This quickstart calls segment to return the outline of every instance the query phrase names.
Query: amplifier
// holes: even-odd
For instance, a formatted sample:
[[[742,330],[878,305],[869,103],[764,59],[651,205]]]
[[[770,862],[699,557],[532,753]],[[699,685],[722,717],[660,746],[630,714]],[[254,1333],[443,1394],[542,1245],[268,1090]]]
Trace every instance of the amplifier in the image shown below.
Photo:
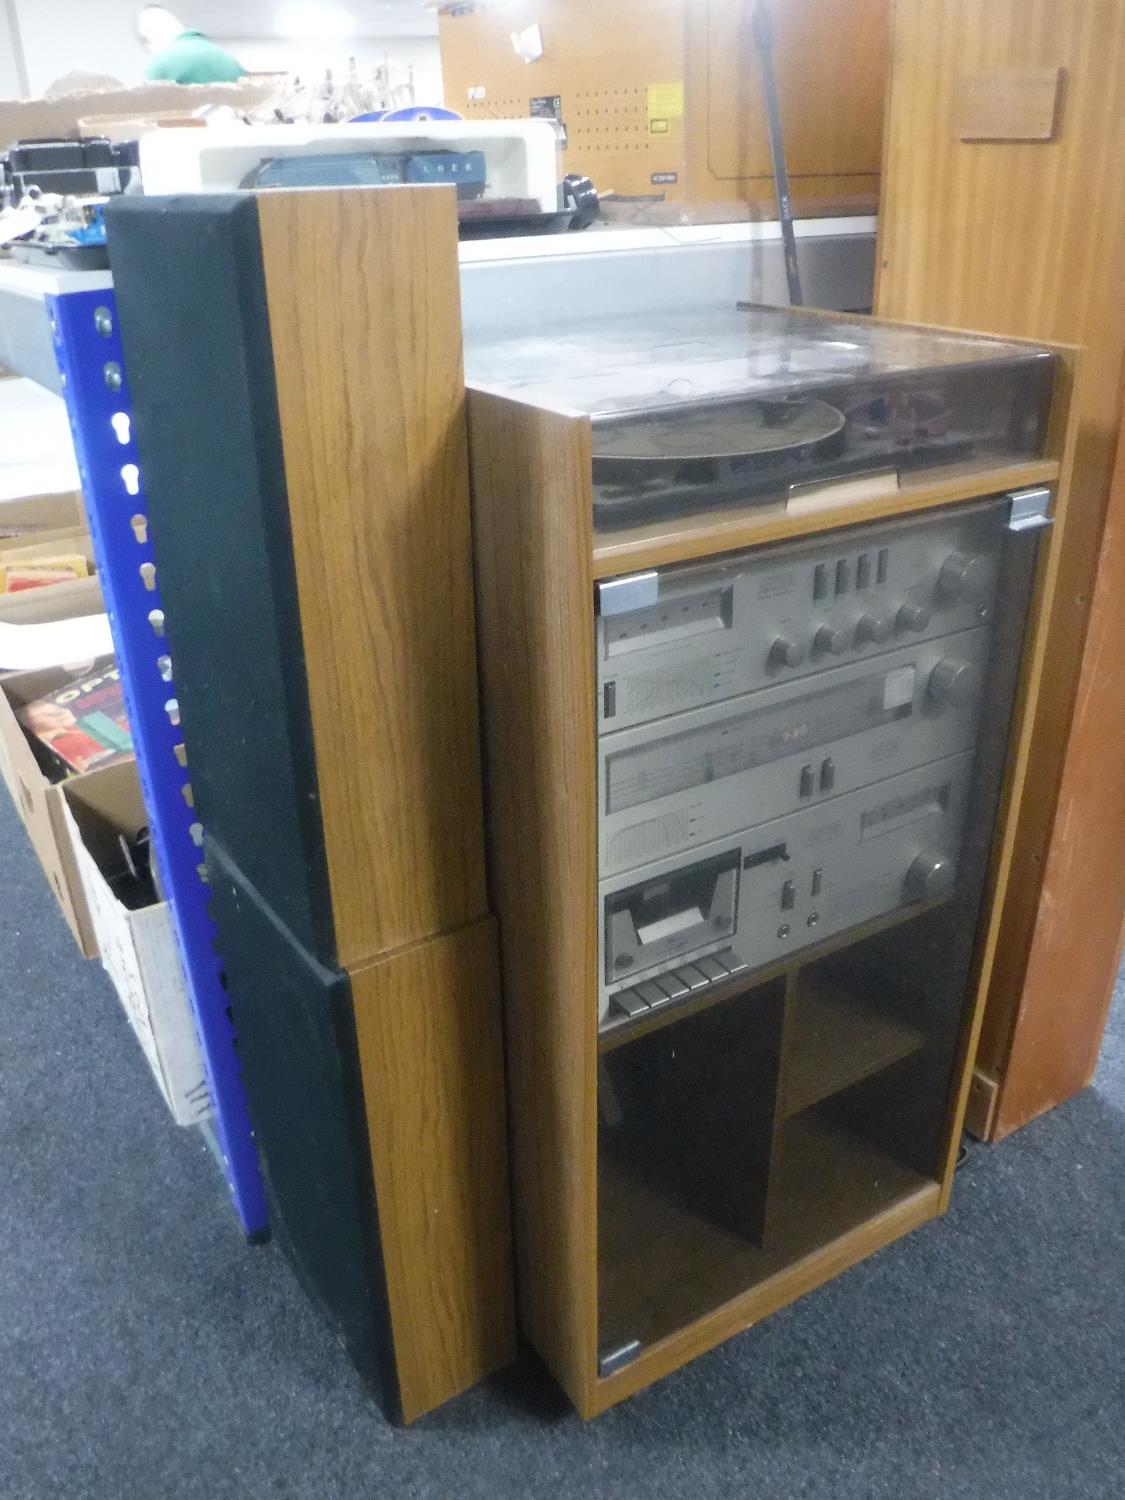
[[[790,544],[610,579],[599,585],[596,642],[599,733],[616,730],[801,677],[809,677],[845,661],[870,657],[903,643],[929,640],[978,626],[992,614],[998,562],[1010,504],[1001,498],[924,518],[860,527],[800,544]]]
[[[731,830],[763,822],[972,747],[976,732],[980,692],[987,671],[991,631],[981,628],[916,643],[822,673],[599,738],[599,865],[603,877],[706,844]]]

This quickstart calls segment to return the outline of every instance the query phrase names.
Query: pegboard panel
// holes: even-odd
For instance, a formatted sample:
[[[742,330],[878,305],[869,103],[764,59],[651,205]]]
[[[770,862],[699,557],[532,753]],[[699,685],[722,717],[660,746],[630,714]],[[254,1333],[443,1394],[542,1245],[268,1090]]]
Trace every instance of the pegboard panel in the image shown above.
[[[527,0],[515,0],[509,5],[439,18],[446,104],[471,119],[527,117],[532,97],[560,95],[568,139],[563,170],[585,172],[604,191],[704,202],[772,198],[772,180],[758,57],[752,46],[746,0],[628,0],[609,6],[578,0],[552,15]],[[866,199],[873,210],[880,166],[888,0],[774,0],[775,58],[791,176],[798,205],[836,199]],[[648,88],[680,84],[683,89],[682,113],[672,113],[656,132],[649,117]],[[526,65],[512,48],[511,33],[537,23],[540,28],[544,57]],[[652,183],[652,174],[675,174],[675,182]]]
[[[560,95],[568,142],[561,159],[563,171],[589,174],[601,192],[613,191],[629,196],[682,196],[684,187],[684,122],[681,114],[671,114],[655,132],[649,126],[648,87],[684,84],[683,7],[680,0],[656,0],[650,5],[633,0],[598,10],[586,0],[566,8],[565,19],[553,20],[526,0],[517,0],[501,12],[485,8],[466,15],[441,15],[440,30],[446,104],[471,119],[524,118],[529,114],[531,98]],[[529,66],[515,56],[510,34],[532,24],[540,25],[545,56]],[[676,182],[653,185],[651,173],[675,174]],[[484,99],[469,97],[472,92],[483,89]]]

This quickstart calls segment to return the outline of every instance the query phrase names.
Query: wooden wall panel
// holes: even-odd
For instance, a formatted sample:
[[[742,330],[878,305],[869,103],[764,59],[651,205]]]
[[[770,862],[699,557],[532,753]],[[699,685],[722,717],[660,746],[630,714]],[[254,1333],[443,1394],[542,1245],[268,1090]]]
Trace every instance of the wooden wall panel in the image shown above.
[[[775,65],[791,189],[795,197],[876,193],[880,173],[885,82],[886,0],[789,0],[774,4]],[[696,98],[690,117],[693,186],[697,196],[740,196],[770,198],[772,176],[760,66],[751,31],[752,4],[745,0],[710,0],[695,9],[687,30],[696,54],[691,75]]]
[[[1029,782],[1035,793],[1024,811],[1017,856],[1023,879],[1009,902],[981,1042],[973,1124],[993,1134],[1003,1134],[1086,1084],[1093,1066],[1118,953],[1125,896],[1121,829],[1104,817],[1101,787],[1125,776],[1114,693],[1106,693],[1098,643],[1109,627],[1094,629],[1081,692],[1077,687],[1099,560],[1122,397],[1122,356],[1125,349],[1125,127],[1125,6],[1113,0],[945,0],[895,0],[876,306],[881,315],[1085,345],[1071,511],[1050,625],[1051,638]],[[1060,117],[1050,142],[964,142],[959,137],[956,115],[964,78],[992,71],[1060,67],[1066,72]],[[1098,590],[1099,604],[1125,585],[1116,541],[1124,495],[1112,507]]]
[[[1010,1037],[994,1110],[994,1133],[1004,1135],[1065,1098],[1093,1076],[1122,945],[1125,904],[1125,685],[1122,680],[1122,643],[1125,639],[1125,446],[1119,443],[1117,463],[1101,546],[1099,566],[1074,715],[1024,993],[1017,1011],[1001,1032],[1002,1013],[993,1024],[999,1043]]]

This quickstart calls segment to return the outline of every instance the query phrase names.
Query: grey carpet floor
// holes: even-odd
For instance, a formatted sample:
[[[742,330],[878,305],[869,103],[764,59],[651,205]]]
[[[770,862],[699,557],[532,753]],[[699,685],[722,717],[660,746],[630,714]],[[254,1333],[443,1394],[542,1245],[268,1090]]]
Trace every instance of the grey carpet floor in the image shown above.
[[[530,1359],[403,1432],[383,1423],[274,1248],[248,1248],[236,1228],[217,1169],[198,1135],[171,1126],[101,967],[78,958],[7,799],[0,793],[0,1497],[273,1497],[400,1496],[753,1497],[1121,1496],[1125,1489],[1125,1004],[1117,1004],[1096,1086],[998,1148],[977,1147],[960,1173],[950,1214],[590,1425],[581,1424]]]

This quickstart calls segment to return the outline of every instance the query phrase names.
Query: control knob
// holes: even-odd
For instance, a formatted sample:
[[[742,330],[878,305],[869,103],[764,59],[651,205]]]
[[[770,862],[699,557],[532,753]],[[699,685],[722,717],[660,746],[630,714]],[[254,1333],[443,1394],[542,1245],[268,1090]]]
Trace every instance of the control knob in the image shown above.
[[[865,614],[858,621],[855,632],[856,643],[861,645],[866,643],[881,644],[887,641],[892,634],[893,624],[892,618],[888,615]]]
[[[975,667],[969,662],[957,657],[947,657],[940,660],[930,673],[927,685],[928,696],[938,703],[961,707],[970,702],[977,689],[977,675]]]
[[[937,582],[938,592],[952,601],[971,603],[980,601],[986,596],[992,584],[993,570],[990,560],[982,554],[954,552],[947,557],[940,570]]]
[[[930,615],[928,610],[921,606],[909,603],[904,603],[897,612],[895,623],[896,629],[899,633],[913,632],[918,633],[924,631],[930,623]]]
[[[904,883],[904,896],[907,901],[929,900],[945,894],[952,889],[956,876],[955,864],[947,855],[926,851],[917,856],[908,868]]]
[[[840,655],[847,649],[850,641],[850,633],[845,627],[822,624],[815,633],[813,641],[813,649],[816,654],[821,655],[827,654]]]
[[[779,635],[773,640],[768,655],[767,662],[770,667],[797,667],[803,662],[805,654],[804,645],[787,635]]]

